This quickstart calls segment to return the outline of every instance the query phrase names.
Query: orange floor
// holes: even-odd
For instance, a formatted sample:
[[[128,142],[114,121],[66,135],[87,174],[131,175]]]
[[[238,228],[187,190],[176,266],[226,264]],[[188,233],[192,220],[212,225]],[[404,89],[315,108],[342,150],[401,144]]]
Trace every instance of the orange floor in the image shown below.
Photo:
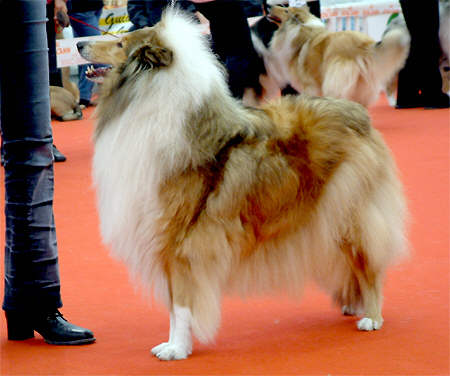
[[[223,321],[215,343],[209,346],[196,344],[192,357],[186,361],[163,362],[150,355],[149,349],[168,337],[168,313],[156,303],[149,304],[130,284],[125,267],[110,258],[99,237],[98,223],[90,177],[92,120],[88,118],[93,110],[84,111],[86,120],[66,123],[54,122],[55,143],[68,158],[68,162],[56,164],[55,213],[59,246],[64,307],[62,311],[74,323],[91,328],[97,337],[96,344],[80,347],[57,347],[44,344],[41,337],[21,342],[6,341],[5,321],[0,318],[1,375],[107,375],[230,374],[301,375],[449,375],[449,110],[393,110],[383,98],[370,110],[375,126],[383,133],[397,160],[405,187],[412,215],[411,232],[412,258],[389,271],[385,287],[384,326],[380,332],[357,332],[354,318],[341,316],[328,297],[314,287],[308,289],[300,302],[277,296],[247,299],[226,298],[223,305]],[[0,243],[4,244],[2,229]]]

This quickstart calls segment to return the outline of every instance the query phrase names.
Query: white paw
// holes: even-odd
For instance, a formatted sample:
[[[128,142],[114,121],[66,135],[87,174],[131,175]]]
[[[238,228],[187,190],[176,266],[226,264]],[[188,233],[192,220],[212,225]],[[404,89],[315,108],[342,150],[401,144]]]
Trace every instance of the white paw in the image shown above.
[[[369,318],[364,318],[360,320],[359,320],[357,324],[358,329],[364,331],[368,331],[377,330],[381,328],[384,320],[376,321]]]
[[[155,355],[163,350],[163,348],[167,346],[168,344],[168,342],[164,342],[152,348],[151,351],[152,354]]]
[[[153,348],[151,352],[161,360],[174,360],[185,359],[192,353],[189,349],[184,346],[176,344],[173,344],[165,342]]]

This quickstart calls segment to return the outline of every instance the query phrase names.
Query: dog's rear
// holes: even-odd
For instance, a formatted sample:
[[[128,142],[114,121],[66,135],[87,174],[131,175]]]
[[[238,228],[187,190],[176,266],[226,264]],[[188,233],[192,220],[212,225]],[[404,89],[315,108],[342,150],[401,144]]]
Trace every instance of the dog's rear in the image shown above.
[[[410,37],[408,31],[401,27],[394,27],[386,32],[383,36],[381,41],[374,45],[375,74],[382,84],[385,85],[397,74],[404,65],[408,56],[410,43]]]
[[[346,45],[339,46],[339,37],[335,38],[333,43],[336,44],[334,58],[326,61],[323,68],[325,70],[322,89],[323,95],[354,100],[366,106],[373,104],[377,99],[380,92],[404,65],[408,55],[410,39],[408,33],[401,28],[393,28],[383,36],[382,40],[376,43],[363,34],[349,31],[335,33],[336,37],[340,34],[345,37],[343,41]],[[352,51],[346,54],[347,49]]]
[[[66,121],[77,120],[82,119],[82,112],[80,107],[78,103],[72,93],[62,87],[56,86],[50,86],[50,99],[51,111],[52,115],[56,117],[62,121]]]
[[[346,43],[351,43],[350,49],[356,47],[354,55],[343,56],[342,52],[346,47],[341,48],[336,54],[336,58],[326,65],[322,89],[323,94],[339,98],[347,98],[368,106],[376,101],[380,92],[392,79],[404,65],[408,55],[410,39],[408,32],[400,28],[394,28],[385,33],[381,41],[377,43],[359,33],[355,40],[348,39]],[[348,37],[351,32],[345,32]]]

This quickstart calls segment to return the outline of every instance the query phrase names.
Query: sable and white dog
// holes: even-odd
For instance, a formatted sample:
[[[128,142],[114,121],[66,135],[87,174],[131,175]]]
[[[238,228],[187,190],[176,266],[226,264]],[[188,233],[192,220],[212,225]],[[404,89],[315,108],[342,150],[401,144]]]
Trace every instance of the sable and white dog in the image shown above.
[[[106,55],[119,53],[127,56],[126,62],[110,72],[105,79],[97,111],[93,175],[97,191],[102,237],[116,255],[127,263],[132,273],[140,276],[148,289],[153,288],[170,309],[170,333],[168,341],[153,348],[152,353],[165,360],[186,358],[192,351],[191,331],[201,341],[212,341],[220,322],[222,293],[229,290],[244,293],[275,289],[300,290],[307,279],[313,279],[329,292],[345,313],[364,315],[356,324],[361,331],[382,328],[382,282],[387,266],[405,250],[404,219],[406,210],[402,190],[390,152],[377,131],[371,127],[366,109],[354,102],[303,96],[283,98],[258,110],[246,108],[230,96],[223,70],[212,52],[197,23],[177,10],[168,9],[158,25],[130,33],[117,42],[93,42],[79,47],[83,57],[96,62],[108,63]]]
[[[353,100],[365,106],[373,104],[378,98],[381,91],[395,74],[403,67],[409,52],[409,35],[395,29],[385,34],[382,40],[377,43],[366,34],[354,31],[330,32],[320,20],[309,12],[308,7],[285,7],[275,6],[271,8],[269,17],[281,26],[275,33],[267,50],[260,45],[255,45],[263,56],[268,74],[272,81],[272,86],[282,88],[289,84],[299,92],[311,95],[328,96]]]

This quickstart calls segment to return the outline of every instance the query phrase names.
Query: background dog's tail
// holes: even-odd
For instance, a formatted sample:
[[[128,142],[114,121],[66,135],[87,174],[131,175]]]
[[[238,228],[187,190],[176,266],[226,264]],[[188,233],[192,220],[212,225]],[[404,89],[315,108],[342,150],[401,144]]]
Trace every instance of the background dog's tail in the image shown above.
[[[373,46],[374,54],[376,75],[385,86],[392,78],[404,65],[408,56],[410,43],[410,36],[406,27],[395,27],[386,32],[383,36],[382,40]]]
[[[322,84],[322,95],[331,97],[351,99],[361,72],[365,69],[363,63],[357,59],[347,59],[338,57],[327,65]]]

